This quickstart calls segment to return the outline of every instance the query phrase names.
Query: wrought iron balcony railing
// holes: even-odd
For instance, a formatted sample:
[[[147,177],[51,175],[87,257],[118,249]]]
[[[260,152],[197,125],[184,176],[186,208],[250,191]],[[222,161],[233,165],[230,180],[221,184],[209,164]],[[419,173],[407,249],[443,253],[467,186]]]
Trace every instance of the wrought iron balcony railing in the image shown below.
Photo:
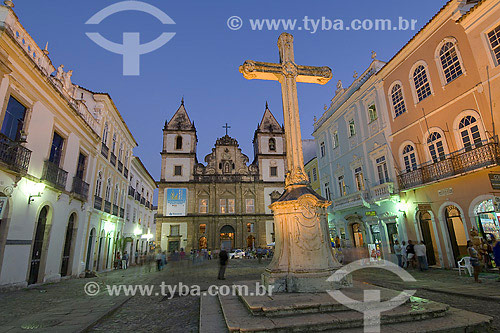
[[[26,148],[22,146],[17,142],[12,141],[7,137],[0,133],[0,161],[6,164],[10,170],[23,174],[27,173],[30,161],[31,151]]]
[[[89,190],[89,184],[88,184],[78,177],[75,176],[73,179],[72,189],[72,193],[76,194],[77,195],[82,199],[84,199],[84,201],[87,201]]]
[[[125,210],[122,208],[118,209],[120,210],[119,215],[120,213],[119,217],[124,218],[125,214]]]
[[[49,161],[45,161],[42,176],[42,180],[46,181],[50,185],[54,187],[58,188],[61,190],[65,190],[68,172],[62,169],[57,165]]]
[[[500,164],[500,150],[497,143],[485,143],[487,144],[477,145],[473,148],[464,149],[450,154],[444,157],[440,160],[436,162],[428,162],[413,170],[403,173],[398,176],[399,188],[403,190],[414,188],[428,183],[441,180],[485,167]]]
[[[135,195],[135,189],[131,186],[129,186],[128,195],[134,197]]]
[[[141,197],[140,202],[140,204],[145,205],[146,202],[144,197]]]
[[[129,179],[128,178],[128,170],[125,166],[124,170],[124,174],[123,172],[125,178]]]
[[[118,206],[113,204],[113,209],[112,214],[116,216],[119,216],[119,208]]]
[[[106,158],[107,160],[109,156],[109,148],[103,143],[102,142],[101,151],[102,156]]]
[[[123,170],[123,163],[120,161],[118,161],[118,163],[117,167],[119,172],[121,173]]]
[[[114,166],[116,166],[117,159],[115,154],[112,152],[111,151],[110,158],[110,163]]]
[[[136,192],[135,195],[135,200],[140,201],[141,199],[141,194],[138,192]]]
[[[103,199],[101,197],[95,196],[94,197],[94,208],[100,210],[102,210],[102,203]]]
[[[106,200],[104,202],[104,211],[108,213],[111,213],[111,202],[110,202]]]

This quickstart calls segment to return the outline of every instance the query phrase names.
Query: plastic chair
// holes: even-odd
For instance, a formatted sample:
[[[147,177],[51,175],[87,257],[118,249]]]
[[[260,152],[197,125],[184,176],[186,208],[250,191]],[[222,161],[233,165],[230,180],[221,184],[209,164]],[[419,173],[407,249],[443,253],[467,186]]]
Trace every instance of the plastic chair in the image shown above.
[[[464,257],[457,263],[458,265],[459,275],[461,275],[462,268],[465,272],[466,269],[471,277],[473,274],[473,268],[471,264],[470,263],[470,257]]]

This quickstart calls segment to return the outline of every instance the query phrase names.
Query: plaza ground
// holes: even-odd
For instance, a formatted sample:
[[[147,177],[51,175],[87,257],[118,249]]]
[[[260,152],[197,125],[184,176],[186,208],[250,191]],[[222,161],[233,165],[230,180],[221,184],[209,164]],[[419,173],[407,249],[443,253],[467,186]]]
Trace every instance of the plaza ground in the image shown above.
[[[162,281],[170,285],[176,285],[180,282],[186,285],[199,285],[202,291],[213,285],[231,284],[238,281],[258,279],[268,262],[242,259],[231,261],[226,274],[227,280],[223,281],[217,280],[217,261],[213,260],[193,265],[187,262],[179,263],[169,263],[164,271],[159,272],[142,267],[132,267],[126,271],[120,270],[101,274],[97,277],[88,279],[72,279],[53,284],[41,285],[33,288],[0,293],[0,332],[77,332],[81,331],[100,332],[146,331],[153,332],[197,332],[199,323],[199,297],[193,296],[110,296],[104,291],[105,285],[122,284],[160,285]],[[498,274],[482,274],[483,283],[475,284],[470,276],[466,275],[459,276],[457,271],[451,270],[432,269],[428,272],[410,271],[417,281],[413,283],[405,283],[391,273],[380,270],[368,269],[354,273],[354,279],[397,290],[410,289],[417,289],[417,296],[448,304],[453,307],[488,315],[494,317],[493,330],[500,331],[500,312],[498,306],[500,299],[500,282],[497,281]],[[101,291],[97,296],[87,296],[84,292],[85,284],[92,281],[99,284]]]

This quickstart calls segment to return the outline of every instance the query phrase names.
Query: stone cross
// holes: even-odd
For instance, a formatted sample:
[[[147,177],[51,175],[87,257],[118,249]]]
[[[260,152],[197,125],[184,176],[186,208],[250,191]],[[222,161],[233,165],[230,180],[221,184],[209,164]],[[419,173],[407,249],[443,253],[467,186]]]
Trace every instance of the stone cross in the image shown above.
[[[225,126],[222,127],[226,130],[226,136],[228,136],[228,130],[232,127],[227,124],[229,123],[226,123]]]
[[[318,67],[297,65],[294,60],[293,35],[286,33],[282,33],[278,40],[278,44],[280,59],[280,63],[274,63],[260,62],[248,60],[238,69],[246,79],[255,79],[279,81],[281,85],[282,92],[285,132],[285,137],[287,145],[287,161],[288,173],[286,179],[286,187],[294,185],[307,184],[309,180],[304,170],[304,166],[301,135],[299,113],[297,90],[297,82],[314,83],[325,85],[332,77],[332,72],[330,68],[326,67]]]

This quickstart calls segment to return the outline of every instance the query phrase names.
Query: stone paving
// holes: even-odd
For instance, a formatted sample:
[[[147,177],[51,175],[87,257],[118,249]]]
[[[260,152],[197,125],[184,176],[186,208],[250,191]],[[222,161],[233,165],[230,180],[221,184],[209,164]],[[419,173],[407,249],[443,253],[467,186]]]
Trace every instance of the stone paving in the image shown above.
[[[157,286],[163,281],[167,284],[175,285],[180,282],[190,286],[196,284],[204,291],[211,284],[231,284],[238,281],[251,280],[258,280],[269,261],[243,260],[232,260],[226,274],[227,281],[217,281],[217,262],[214,260],[195,265],[187,262],[179,263],[169,263],[164,271],[156,272],[153,268],[150,273],[142,267],[132,267],[125,271],[121,270],[104,273],[98,277],[89,279],[72,279],[52,284],[42,285],[31,288],[0,293],[0,332],[76,332],[86,330],[92,332],[113,332],[136,331],[167,332],[197,332],[199,323],[199,310],[200,298],[195,296],[180,297],[176,295],[172,296],[110,296],[104,292],[105,285],[120,284],[148,284]],[[413,288],[418,289],[417,296],[449,304],[453,307],[490,315],[496,319],[494,328],[499,330],[500,314],[498,307],[500,296],[500,285],[495,274],[482,274],[483,283],[476,285],[468,275],[459,276],[457,271],[433,269],[427,272],[409,271],[418,281],[412,284],[405,284],[397,277],[381,270],[367,269],[355,273],[355,279],[398,290]],[[99,283],[102,292],[93,298],[84,294],[84,285],[91,281]]]

